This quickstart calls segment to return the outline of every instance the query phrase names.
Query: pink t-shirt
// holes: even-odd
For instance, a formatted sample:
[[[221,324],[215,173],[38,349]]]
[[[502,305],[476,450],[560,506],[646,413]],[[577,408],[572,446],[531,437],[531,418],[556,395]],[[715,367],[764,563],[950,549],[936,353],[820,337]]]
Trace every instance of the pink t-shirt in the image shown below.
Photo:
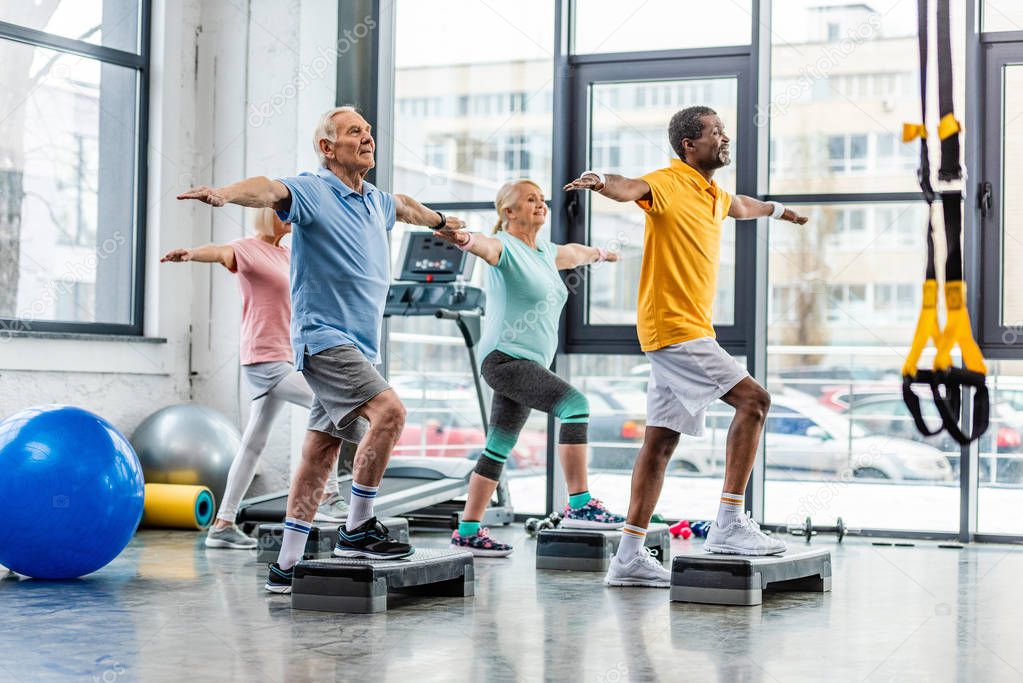
[[[230,242],[235,254],[236,268],[243,307],[241,325],[240,356],[242,365],[273,361],[293,361],[290,335],[291,306],[289,273],[290,253],[286,247],[272,245],[258,238],[247,237]]]

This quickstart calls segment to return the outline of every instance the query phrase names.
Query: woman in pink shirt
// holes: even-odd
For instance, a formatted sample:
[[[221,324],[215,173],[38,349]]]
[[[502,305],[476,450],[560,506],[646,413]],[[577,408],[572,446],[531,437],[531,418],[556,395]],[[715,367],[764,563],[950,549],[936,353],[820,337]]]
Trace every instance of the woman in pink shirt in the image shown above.
[[[247,549],[256,547],[257,541],[240,530],[235,523],[238,505],[253,479],[259,458],[266,444],[273,421],[287,403],[311,408],[313,395],[302,374],[294,371],[290,332],[291,307],[289,274],[290,252],[280,241],[291,232],[291,224],[282,222],[270,208],[259,211],[256,223],[256,235],[239,239],[226,244],[210,244],[191,249],[179,248],[167,253],[160,262],[180,262],[193,261],[220,264],[237,275],[242,298],[240,361],[250,392],[250,417],[243,436],[240,449],[231,466],[224,495],[214,524],[204,543],[211,548]],[[339,493],[335,469],[328,483],[316,517],[316,521],[341,522],[346,513],[346,506]]]

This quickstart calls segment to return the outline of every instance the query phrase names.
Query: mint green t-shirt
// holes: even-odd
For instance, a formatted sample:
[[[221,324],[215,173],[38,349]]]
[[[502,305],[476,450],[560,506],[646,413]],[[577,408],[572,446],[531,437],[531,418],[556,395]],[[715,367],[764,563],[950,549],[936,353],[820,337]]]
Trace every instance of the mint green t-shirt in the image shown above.
[[[487,295],[487,310],[480,347],[480,359],[484,358],[494,349],[513,357],[533,361],[549,368],[557,349],[559,318],[569,295],[556,266],[557,246],[548,241],[537,239],[537,249],[532,249],[519,239],[505,232],[500,232],[495,235],[503,244],[502,254],[496,266],[488,268],[485,280]]]

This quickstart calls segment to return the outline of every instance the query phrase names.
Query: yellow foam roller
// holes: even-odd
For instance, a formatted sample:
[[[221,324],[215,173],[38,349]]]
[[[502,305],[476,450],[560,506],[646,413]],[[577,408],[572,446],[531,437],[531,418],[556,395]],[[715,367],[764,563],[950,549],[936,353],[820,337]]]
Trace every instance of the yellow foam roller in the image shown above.
[[[144,512],[141,525],[149,527],[185,529],[206,529],[213,520],[215,504],[214,497],[210,489],[204,486],[165,484],[145,484]]]

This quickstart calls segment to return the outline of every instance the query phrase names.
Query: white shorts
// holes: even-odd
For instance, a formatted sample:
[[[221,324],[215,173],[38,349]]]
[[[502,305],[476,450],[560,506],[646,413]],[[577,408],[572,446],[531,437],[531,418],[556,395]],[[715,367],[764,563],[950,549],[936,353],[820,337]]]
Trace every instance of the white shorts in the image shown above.
[[[716,400],[723,396],[748,375],[747,370],[734,359],[712,337],[703,337],[645,353],[651,364],[647,396],[647,426],[661,427],[692,436],[702,436],[704,429],[706,409]]]

